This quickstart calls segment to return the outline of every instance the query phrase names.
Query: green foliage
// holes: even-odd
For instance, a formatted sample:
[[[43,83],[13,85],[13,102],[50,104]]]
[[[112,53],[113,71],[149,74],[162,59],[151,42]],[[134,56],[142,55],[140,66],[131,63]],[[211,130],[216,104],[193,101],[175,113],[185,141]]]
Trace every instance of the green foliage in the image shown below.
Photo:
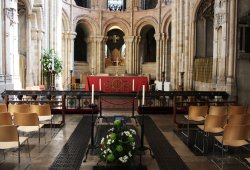
[[[44,49],[43,54],[41,59],[41,63],[43,70],[44,77],[45,76],[49,76],[49,72],[53,71],[52,70],[52,66],[53,60],[54,57],[54,70],[56,75],[59,75],[62,71],[62,60],[61,62],[57,55],[54,49]]]
[[[114,123],[114,127],[109,130],[107,135],[101,139],[100,145],[100,154],[99,152],[100,159],[106,162],[118,164],[126,164],[132,161],[134,157],[135,151],[135,141],[136,131],[133,129],[129,129],[119,120],[115,120]]]

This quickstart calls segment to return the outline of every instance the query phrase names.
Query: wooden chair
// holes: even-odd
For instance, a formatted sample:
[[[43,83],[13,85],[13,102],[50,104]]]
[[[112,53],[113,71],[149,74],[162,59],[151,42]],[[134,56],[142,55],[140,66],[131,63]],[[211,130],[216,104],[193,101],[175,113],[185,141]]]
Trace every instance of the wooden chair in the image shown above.
[[[44,104],[46,105],[30,105],[30,112],[33,113],[37,113],[39,120],[40,123],[44,123],[48,122],[50,123],[51,131],[51,137],[52,135],[52,129],[53,115],[51,113],[51,108],[49,104]]]
[[[209,138],[210,134],[215,135],[224,131],[224,126],[226,125],[227,121],[227,115],[217,116],[219,115],[210,115],[208,114],[205,119],[204,125],[198,125],[198,127],[199,129],[202,134],[202,140],[198,142],[202,144],[202,150],[197,144],[198,134],[199,130],[197,133],[196,131],[195,143],[194,147],[201,151],[203,154],[205,151],[205,136],[206,138],[206,142],[208,147],[208,136]]]
[[[29,113],[30,111],[29,105],[27,104],[9,104],[8,107],[8,112],[11,113],[12,116],[14,113],[14,112],[19,113]]]
[[[212,160],[212,161],[218,168],[223,169],[224,161],[224,151],[225,147],[231,147],[236,148],[244,146],[249,144],[247,140],[247,136],[250,126],[248,125],[226,125],[222,136],[215,136],[215,138],[217,142],[214,146],[218,146],[218,148],[220,148],[222,153],[221,158],[221,167],[217,162],[217,161]],[[236,156],[235,153],[234,156]]]
[[[5,104],[0,104],[0,112],[7,112],[7,105]]]
[[[20,146],[27,142],[28,147],[29,159],[30,157],[30,152],[29,148],[28,137],[19,137],[18,131],[16,126],[10,125],[6,125],[8,126],[0,126],[0,149],[3,150],[4,160],[5,158],[5,153],[4,151],[9,149],[16,148],[18,149],[18,161],[20,165]]]
[[[184,117],[188,120],[187,129],[187,134],[183,133],[187,138],[189,138],[189,134],[190,128],[189,128],[191,120],[194,123],[199,124],[203,124],[206,116],[208,112],[208,106],[189,106],[188,113],[188,115],[184,115]]]
[[[0,125],[12,125],[12,118],[10,113],[8,112],[1,112],[0,115]]]
[[[43,124],[39,124],[39,119],[37,113],[16,113],[15,111],[14,116],[14,125],[18,126],[18,131],[22,132],[27,133],[30,135],[30,133],[34,132],[38,132],[39,136],[39,145],[40,143],[40,129],[45,125]],[[46,144],[45,130],[44,128],[44,136],[45,142]]]

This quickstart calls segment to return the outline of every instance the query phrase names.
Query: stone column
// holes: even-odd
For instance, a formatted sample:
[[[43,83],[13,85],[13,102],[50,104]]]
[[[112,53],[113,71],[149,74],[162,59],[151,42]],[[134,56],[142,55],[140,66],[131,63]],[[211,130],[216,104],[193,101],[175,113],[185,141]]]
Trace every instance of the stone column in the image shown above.
[[[68,53],[67,55],[68,49],[68,41],[67,43],[68,38],[68,34],[69,33],[66,32],[62,33],[62,57],[63,67],[62,74],[63,88],[67,88],[67,87],[70,83],[70,78],[69,80],[70,75],[70,71],[69,73],[70,68],[68,68]]]
[[[34,65],[39,66],[38,60],[40,59],[36,57],[33,56],[37,56],[37,52],[38,46],[37,47],[38,38],[37,29],[32,29],[31,32],[31,53],[30,62],[30,66],[28,70],[28,74],[30,78],[30,80],[32,80],[31,84],[28,85],[30,86],[34,86],[38,84],[36,84],[38,81],[38,75],[37,75],[39,71],[39,68],[38,67],[34,67]]]
[[[126,68],[127,72],[132,74],[134,73],[132,68],[133,62],[133,48],[134,36],[126,36],[128,37],[124,37],[124,39],[126,46]]]
[[[69,32],[68,35],[68,59],[69,57],[68,62],[69,62],[68,65],[68,72],[72,69],[74,68],[74,41],[76,36],[76,32]]]
[[[173,1],[172,4],[172,19],[171,40],[172,44],[171,51],[171,76],[170,78],[171,86],[173,90],[177,89],[177,77],[176,73],[178,72],[177,58],[176,60],[177,56],[177,24],[178,26],[177,19],[177,6],[178,1]]]
[[[156,34],[154,35],[156,42],[156,80],[160,80],[159,81],[161,80],[161,75],[162,63],[161,48],[162,44],[161,43],[161,34]]]
[[[4,43],[2,35],[3,35],[3,29],[2,31],[3,26],[3,22],[0,22],[0,34],[1,32],[0,37],[0,55],[1,53],[0,60],[0,74],[2,74],[3,76],[4,72],[4,66],[3,57],[3,53],[2,48]],[[1,11],[3,9],[2,5],[2,1],[0,1],[0,7]],[[0,18],[3,19],[2,14],[2,12],[0,12]],[[0,81],[3,81],[2,77],[0,77]]]
[[[42,56],[42,51],[43,53],[42,48],[42,42],[44,34],[45,33],[41,30],[38,30],[37,37],[37,45],[38,47],[37,52],[37,56],[39,61],[38,68],[38,73],[37,71],[38,75],[38,80],[37,84],[42,84],[42,68],[40,60],[41,60]]]
[[[229,21],[229,42],[228,65],[228,66],[227,84],[230,85],[231,85],[235,83],[234,76],[235,71],[235,67],[236,49],[236,39],[237,21],[237,14],[236,9],[237,11],[236,1],[238,0],[231,0],[229,1],[230,5],[230,9],[229,14],[230,12]]]
[[[133,62],[134,66],[133,64],[134,72],[136,74],[140,74],[140,70],[142,66],[140,63],[139,48],[140,38],[139,36],[135,36],[134,41],[134,64]]]
[[[190,14],[190,1],[185,1],[184,4],[184,10],[185,8],[184,15],[185,16],[184,19],[185,19],[184,24],[184,60],[184,67],[185,65],[184,72],[185,72],[184,77],[184,89],[188,89],[188,90],[192,89],[192,76],[189,71],[191,68],[191,64],[188,59],[189,53],[190,55],[189,46],[191,42],[189,40],[189,31],[190,27],[189,23],[190,19],[189,12]]]
[[[166,78],[167,72],[167,56],[168,58],[167,53],[168,53],[167,46],[168,34],[164,35],[166,34],[162,33],[162,38],[161,36],[162,42],[162,59],[163,57],[162,62],[162,72],[165,72],[164,79],[167,80],[167,76]]]
[[[97,48],[96,54],[97,52],[96,59],[97,61],[96,62],[97,66],[96,64],[96,72],[99,73],[103,73],[104,71],[104,62],[105,58],[104,55],[102,55],[103,40],[104,36],[96,36],[96,50]]]
[[[42,76],[41,63],[40,61],[42,57],[42,43],[44,32],[42,30],[38,30],[37,37],[37,45],[38,43],[37,48],[38,46],[37,51],[37,55],[39,63],[38,64],[38,73],[37,71],[38,76],[37,74],[38,79],[37,84],[39,84],[37,85],[42,84],[41,81],[40,82]]]

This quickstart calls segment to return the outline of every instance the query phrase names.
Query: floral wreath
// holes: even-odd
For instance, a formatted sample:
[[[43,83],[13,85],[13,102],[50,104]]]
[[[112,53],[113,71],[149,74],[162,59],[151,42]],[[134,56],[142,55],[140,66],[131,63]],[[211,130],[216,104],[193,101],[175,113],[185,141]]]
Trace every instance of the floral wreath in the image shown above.
[[[124,164],[129,162],[133,160],[135,152],[135,139],[136,131],[133,129],[129,129],[125,126],[123,125],[121,120],[115,120],[114,123],[114,127],[108,130],[108,133],[105,138],[104,136],[101,140],[100,145],[100,153],[99,155],[101,160],[110,163]]]

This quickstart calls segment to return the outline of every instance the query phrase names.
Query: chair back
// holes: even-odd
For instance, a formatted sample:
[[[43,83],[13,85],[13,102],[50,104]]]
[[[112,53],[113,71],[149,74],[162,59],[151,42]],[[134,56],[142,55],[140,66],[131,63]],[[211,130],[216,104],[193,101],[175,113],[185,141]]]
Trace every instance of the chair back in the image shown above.
[[[227,115],[227,106],[210,106],[209,109],[209,115],[222,115],[220,116],[224,115]]]
[[[14,112],[21,113],[29,113],[30,112],[29,105],[27,104],[13,104],[15,105],[9,104],[8,107],[8,112],[11,112],[9,113],[14,114]]]
[[[14,125],[19,126],[39,126],[39,121],[37,113],[16,113],[15,111],[14,116]]]
[[[12,125],[7,125],[5,126],[0,126],[0,142],[7,142],[18,141],[19,139],[18,134],[17,127]]]
[[[244,125],[226,125],[224,131],[223,136],[223,140],[225,141],[228,140],[226,141],[234,140],[232,141],[241,140],[245,140],[247,138],[246,133],[247,135],[246,127],[248,126]]]
[[[1,112],[0,115],[0,125],[12,125],[12,118],[10,113],[8,112]]]
[[[228,124],[231,125],[245,125],[249,123],[250,123],[250,115],[244,114],[233,114],[229,116],[228,120]]]
[[[237,106],[233,105],[235,106],[228,106],[228,116],[234,115],[237,114],[246,114],[247,109],[246,106]]]
[[[219,115],[207,115],[204,123],[204,128],[205,128],[204,130],[205,132],[218,133],[217,130],[219,130],[219,129],[224,127],[226,125],[227,119],[227,115],[217,116]]]
[[[5,104],[0,104],[0,112],[7,112],[7,105]]]
[[[188,115],[189,119],[195,119],[195,117],[199,117],[200,116],[205,117],[207,115],[208,111],[208,106],[189,106]]]
[[[35,113],[39,114],[37,115],[40,116],[47,116],[51,115],[51,108],[49,104],[44,104],[46,105],[30,105],[30,112]]]

